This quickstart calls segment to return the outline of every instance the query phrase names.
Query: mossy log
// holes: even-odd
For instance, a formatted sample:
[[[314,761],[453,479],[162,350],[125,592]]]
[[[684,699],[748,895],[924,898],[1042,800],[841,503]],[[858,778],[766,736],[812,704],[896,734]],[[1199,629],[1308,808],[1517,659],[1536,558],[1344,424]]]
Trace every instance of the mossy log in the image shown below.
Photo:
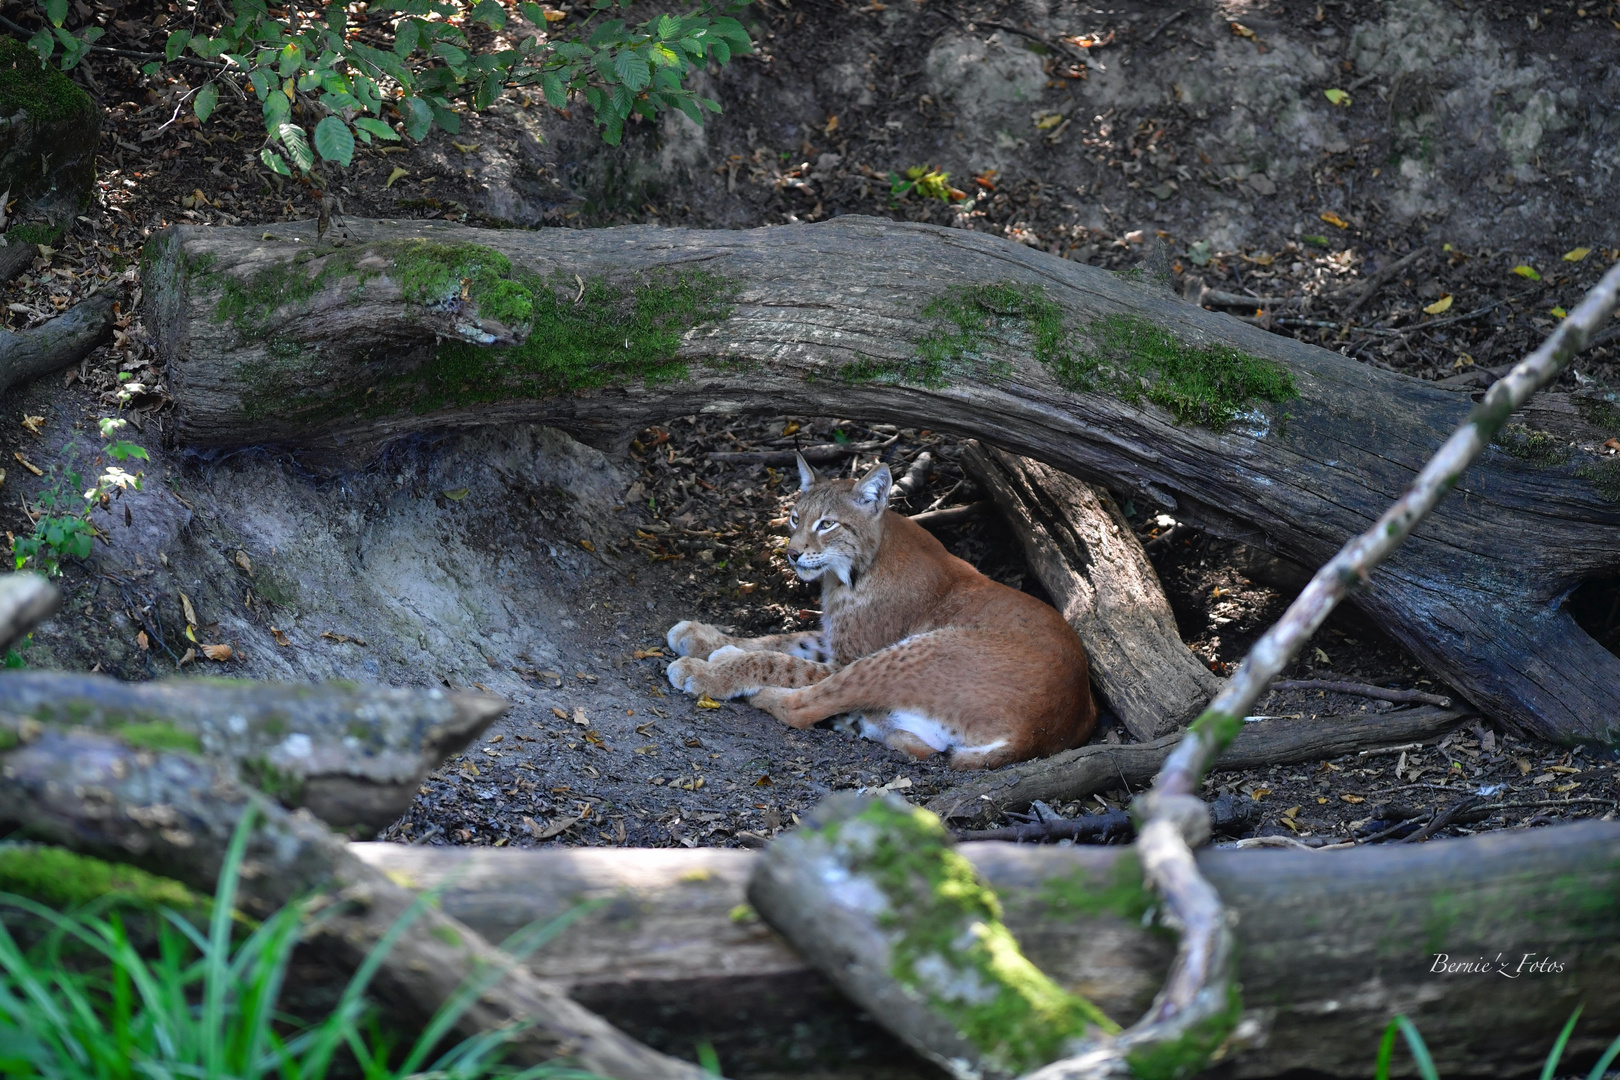
[[[305,941],[348,977],[386,936],[396,939],[380,955],[371,989],[401,1026],[421,1025],[463,986],[481,986],[455,1028],[463,1036],[510,1030],[507,1059],[521,1067],[564,1058],[612,1080],[707,1080],[705,1070],[648,1049],[509,959],[482,937],[432,903],[417,905],[413,894],[387,873],[358,860],[348,844],[307,814],[292,814],[239,783],[227,765],[185,753],[134,747],[119,739],[84,728],[61,729],[0,712],[0,831],[17,830],[98,859],[127,862],[178,882],[203,895],[214,894],[231,838],[246,814],[253,813],[237,894],[240,908],[259,918],[301,897],[325,893],[325,910],[310,925]]]
[[[1106,490],[1066,475],[1039,462],[971,442],[960,462],[974,481],[989,494],[1022,545],[1028,563],[1054,603],[1085,644],[1093,684],[1135,738],[1149,741],[1181,727],[1205,706],[1220,682],[1190,651],[1180,637],[1172,611],[1151,563],[1127,520]]]
[[[638,226],[601,230],[481,231],[440,223],[354,222],[344,243],[318,243],[312,224],[225,229],[178,225],[152,239],[143,256],[147,323],[168,366],[180,441],[200,448],[269,443],[362,457],[388,440],[428,429],[521,421],[548,422],[599,444],[621,445],[646,422],[681,414],[797,411],[934,427],[974,437],[1151,502],[1214,532],[1316,566],[1376,519],[1472,406],[1469,396],[1379,369],[1184,303],[1162,289],[976,233],[848,216],[821,224],[725,233]],[[1525,424],[1565,450],[1551,457],[1504,443],[1460,479],[1459,488],[1357,595],[1362,608],[1486,714],[1555,740],[1620,741],[1620,661],[1577,626],[1562,600],[1584,579],[1620,568],[1620,466],[1599,454],[1602,440],[1620,433],[1620,408],[1603,398],[1541,402]]]
[[[1570,1059],[1589,1058],[1620,1030],[1620,823],[1591,823],[1434,842],[1325,852],[1204,849],[1197,862],[1235,914],[1244,1005],[1269,1026],[1266,1042],[1220,1067],[1227,1078],[1278,1076],[1296,1069],[1331,1078],[1369,1076],[1382,1028],[1396,1012],[1410,1015],[1429,1043],[1442,1076],[1532,1076],[1571,1011],[1585,1003]],[[440,849],[376,843],[353,846],[362,859],[421,888],[443,886],[442,910],[494,940],[587,898],[610,900],[532,958],[531,970],[648,1044],[679,1054],[710,1040],[730,1077],[810,1075],[826,1080],[932,1080],[944,1076],[873,1024],[741,904],[759,854],[726,850]],[[957,846],[999,896],[1005,922],[1031,960],[1061,985],[1088,997],[1119,1023],[1143,1013],[1162,982],[1174,942],[1141,920],[1150,903],[1130,848],[1044,847],[978,841]],[[1440,952],[1452,963],[1487,961],[1489,975],[1432,971]],[[1511,968],[1530,958],[1517,978],[1495,975],[1498,959]],[[1412,1075],[1410,1059],[1398,1052],[1396,1074]]]
[[[49,672],[15,671],[0,673],[0,713],[106,732],[130,746],[198,753],[223,761],[242,779],[290,809],[306,808],[334,829],[370,836],[397,818],[410,803],[426,774],[472,740],[508,707],[504,700],[486,695],[346,684],[306,685],[195,678],[129,684],[104,676]]]

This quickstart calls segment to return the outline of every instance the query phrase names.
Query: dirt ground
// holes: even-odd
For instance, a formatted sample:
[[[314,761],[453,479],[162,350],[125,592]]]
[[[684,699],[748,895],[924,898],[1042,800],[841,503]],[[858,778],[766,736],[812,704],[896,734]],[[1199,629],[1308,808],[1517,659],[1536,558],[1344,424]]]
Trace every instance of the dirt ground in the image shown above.
[[[590,227],[635,221],[699,227],[785,226],[853,212],[978,229],[1110,269],[1132,268],[1161,239],[1180,290],[1220,289],[1231,313],[1371,363],[1475,393],[1542,336],[1620,252],[1615,146],[1620,125],[1620,27],[1613,4],[1293,2],[1115,5],[771,0],[752,9],[760,51],[704,78],[727,111],[702,132],[677,119],[633,130],[620,151],[521,94],[417,146],[366,151],[331,183],[351,216],[444,218],[486,225]],[[738,702],[702,708],[667,685],[664,631],[686,617],[760,633],[813,626],[818,600],[777,558],[792,468],[709,462],[709,452],[882,439],[895,470],[928,448],[938,464],[906,513],[974,502],[949,437],[790,414],[738,422],[672,417],[612,461],[533,430],[416,440],[353,476],[319,477],[272,448],[206,461],[168,443],[164,378],[135,316],[78,371],[11,391],[0,405],[0,449],[50,469],[113,407],[118,372],[135,386],[131,411],[154,454],[137,522],[64,577],[69,612],[38,634],[29,661],[151,678],[176,672],[181,590],[204,609],[204,629],[236,647],[231,672],[260,678],[352,677],[494,690],[515,704],[484,740],[436,773],[385,838],[426,844],[758,845],[833,789],[886,788],[921,802],[953,781],[943,763],[911,761],[830,728],[796,733]],[[98,201],[79,228],[5,290],[7,326],[34,326],[95,289],[118,288],[135,310],[139,244],[168,223],[255,224],[313,216],[312,188],[272,177],[257,162],[257,120],[233,105],[199,128],[183,107],[189,85],[101,54],[82,77],[108,108]],[[1256,833],[1321,844],[1360,835],[1396,840],[1468,792],[1484,793],[1489,815],[1445,831],[1528,826],[1615,811],[1616,754],[1554,747],[1475,723],[1432,745],[1214,778],[1208,787],[1257,801]],[[1224,674],[1289,601],[1286,573],[1121,497],[1151,554],[1189,647]],[[377,640],[344,580],[394,559],[403,578],[427,536],[455,553],[421,577],[442,591],[502,591],[514,564],[545,569],[547,586],[499,618],[413,599],[412,642]],[[1354,609],[1338,612],[1288,675],[1448,692]],[[1005,526],[991,515],[940,530],[947,547],[997,580],[1042,595]],[[98,4],[114,47],[149,50],[187,10]],[[1620,650],[1620,578],[1586,583],[1570,600],[1584,627]],[[1262,715],[1310,718],[1392,707],[1360,697],[1291,690],[1261,702]],[[1614,330],[1564,377],[1569,386],[1620,386]],[[892,175],[920,165],[944,171],[964,199],[895,195]],[[43,484],[16,468],[5,527],[22,532]],[[1349,310],[1376,272],[1421,247],[1431,251]],[[1123,805],[1132,793],[1119,789],[1061,813]],[[258,574],[238,571],[234,553],[251,550]],[[46,416],[37,437],[10,418]],[[350,544],[352,563],[317,554]],[[1098,739],[1129,738],[1106,722]]]

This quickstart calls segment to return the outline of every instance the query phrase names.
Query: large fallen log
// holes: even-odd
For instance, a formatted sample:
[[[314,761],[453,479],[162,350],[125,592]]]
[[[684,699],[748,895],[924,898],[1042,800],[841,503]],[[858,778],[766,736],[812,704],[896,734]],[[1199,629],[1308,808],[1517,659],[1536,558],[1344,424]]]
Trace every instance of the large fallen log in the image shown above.
[[[805,411],[928,426],[983,438],[1081,477],[1131,491],[1215,532],[1316,565],[1375,519],[1472,405],[1466,396],[1378,369],[1189,305],[1157,290],[978,233],[848,217],[817,225],[726,233],[657,229],[477,231],[439,223],[353,222],[345,246],[317,243],[312,224],[228,229],[177,226],[153,238],[143,258],[147,321],[168,367],[180,440],[199,447],[270,443],[359,454],[415,430],[522,420],[552,423],[599,442],[619,442],[651,419],[701,411]],[[1614,741],[1620,732],[1620,660],[1586,635],[1559,601],[1584,578],[1620,567],[1620,474],[1593,450],[1620,421],[1612,403],[1544,404],[1531,420],[1551,433],[1502,446],[1461,478],[1462,497],[1448,500],[1359,595],[1359,602],[1398,639],[1488,714],[1549,738]]]
[[[1020,541],[1030,567],[1086,647],[1092,680],[1133,736],[1149,741],[1179,728],[1199,712],[1218,687],[1220,681],[1192,654],[1180,637],[1172,611],[1151,563],[1127,520],[1108,492],[1037,462],[970,442],[960,460],[966,472],[994,501]]]
[[[307,808],[331,828],[367,837],[390,824],[409,806],[426,774],[477,736],[508,707],[504,700],[489,695],[347,684],[303,685],[220,679],[176,679],[151,683],[124,683],[106,676],[11,670],[0,674],[0,712],[52,723],[68,723],[114,734],[133,745],[194,751],[227,762],[236,775],[290,809]],[[28,575],[8,575],[0,580],[13,588],[40,580]]]
[[[290,813],[239,784],[228,767],[185,753],[137,748],[109,735],[84,728],[62,729],[0,713],[0,829],[21,828],[54,843],[107,860],[128,862],[212,895],[232,836],[247,813],[255,815],[246,843],[237,903],[258,917],[318,891],[327,909],[305,937],[347,977],[386,936],[395,938],[378,960],[372,992],[393,1009],[395,1022],[421,1024],[464,986],[480,988],[455,1027],[464,1036],[509,1029],[508,1058],[519,1066],[570,1058],[596,1074],[621,1080],[706,1080],[706,1071],[639,1044],[496,950],[489,942],[431,903],[417,906],[411,893],[386,874],[356,858],[350,846],[306,813]]]
[[[1226,1077],[1268,1077],[1298,1069],[1325,1076],[1368,1076],[1382,1028],[1397,1011],[1413,1017],[1444,1075],[1517,1077],[1534,1071],[1576,1004],[1586,1004],[1573,1052],[1590,1056],[1620,1029],[1620,823],[1591,823],[1401,846],[1322,852],[1204,849],[1197,862],[1238,917],[1237,932],[1244,1002],[1270,1024],[1268,1042],[1222,1067]],[[443,910],[493,940],[590,897],[612,900],[531,958],[530,969],[638,1038],[674,1054],[711,1040],[729,1076],[811,1074],[830,1080],[942,1076],[861,1016],[766,927],[736,911],[758,855],[726,850],[489,850],[360,843],[352,848],[364,861],[424,888],[443,885]],[[959,846],[1001,898],[1007,923],[1031,958],[1060,983],[1088,997],[1124,1023],[1143,1012],[1163,978],[1173,947],[1129,901],[1141,879],[1129,849],[972,843]],[[1488,974],[1434,971],[1439,953],[1451,964],[1485,962]],[[1088,896],[1115,888],[1114,901],[1092,904]]]

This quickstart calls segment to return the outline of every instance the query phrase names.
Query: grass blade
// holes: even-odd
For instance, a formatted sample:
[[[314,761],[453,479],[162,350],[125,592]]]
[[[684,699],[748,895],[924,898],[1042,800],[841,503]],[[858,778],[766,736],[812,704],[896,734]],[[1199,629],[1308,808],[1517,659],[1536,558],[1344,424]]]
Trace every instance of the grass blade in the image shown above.
[[[1541,1073],[1541,1080],[1552,1080],[1559,1062],[1581,1014],[1584,1006],[1577,1006],[1561,1032],[1550,1052]]]
[[[1617,1056],[1620,1056],[1620,1035],[1615,1040],[1611,1042],[1588,1075],[1588,1080],[1601,1080]]]
[[[1416,1064],[1422,1080],[1440,1080],[1429,1051],[1419,1032],[1407,1017],[1401,1015],[1396,1017],[1394,1022],[1398,1024]]]

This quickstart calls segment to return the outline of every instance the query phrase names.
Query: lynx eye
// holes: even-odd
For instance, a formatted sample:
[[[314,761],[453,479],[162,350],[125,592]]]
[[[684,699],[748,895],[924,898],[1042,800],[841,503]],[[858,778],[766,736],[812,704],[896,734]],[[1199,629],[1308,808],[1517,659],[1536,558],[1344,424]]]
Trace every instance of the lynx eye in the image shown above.
[[[789,523],[791,528],[797,528],[798,522],[798,516],[796,511],[790,513]]]
[[[835,520],[831,519],[822,519],[815,523],[814,529],[818,533],[826,533],[837,527],[840,523]]]

